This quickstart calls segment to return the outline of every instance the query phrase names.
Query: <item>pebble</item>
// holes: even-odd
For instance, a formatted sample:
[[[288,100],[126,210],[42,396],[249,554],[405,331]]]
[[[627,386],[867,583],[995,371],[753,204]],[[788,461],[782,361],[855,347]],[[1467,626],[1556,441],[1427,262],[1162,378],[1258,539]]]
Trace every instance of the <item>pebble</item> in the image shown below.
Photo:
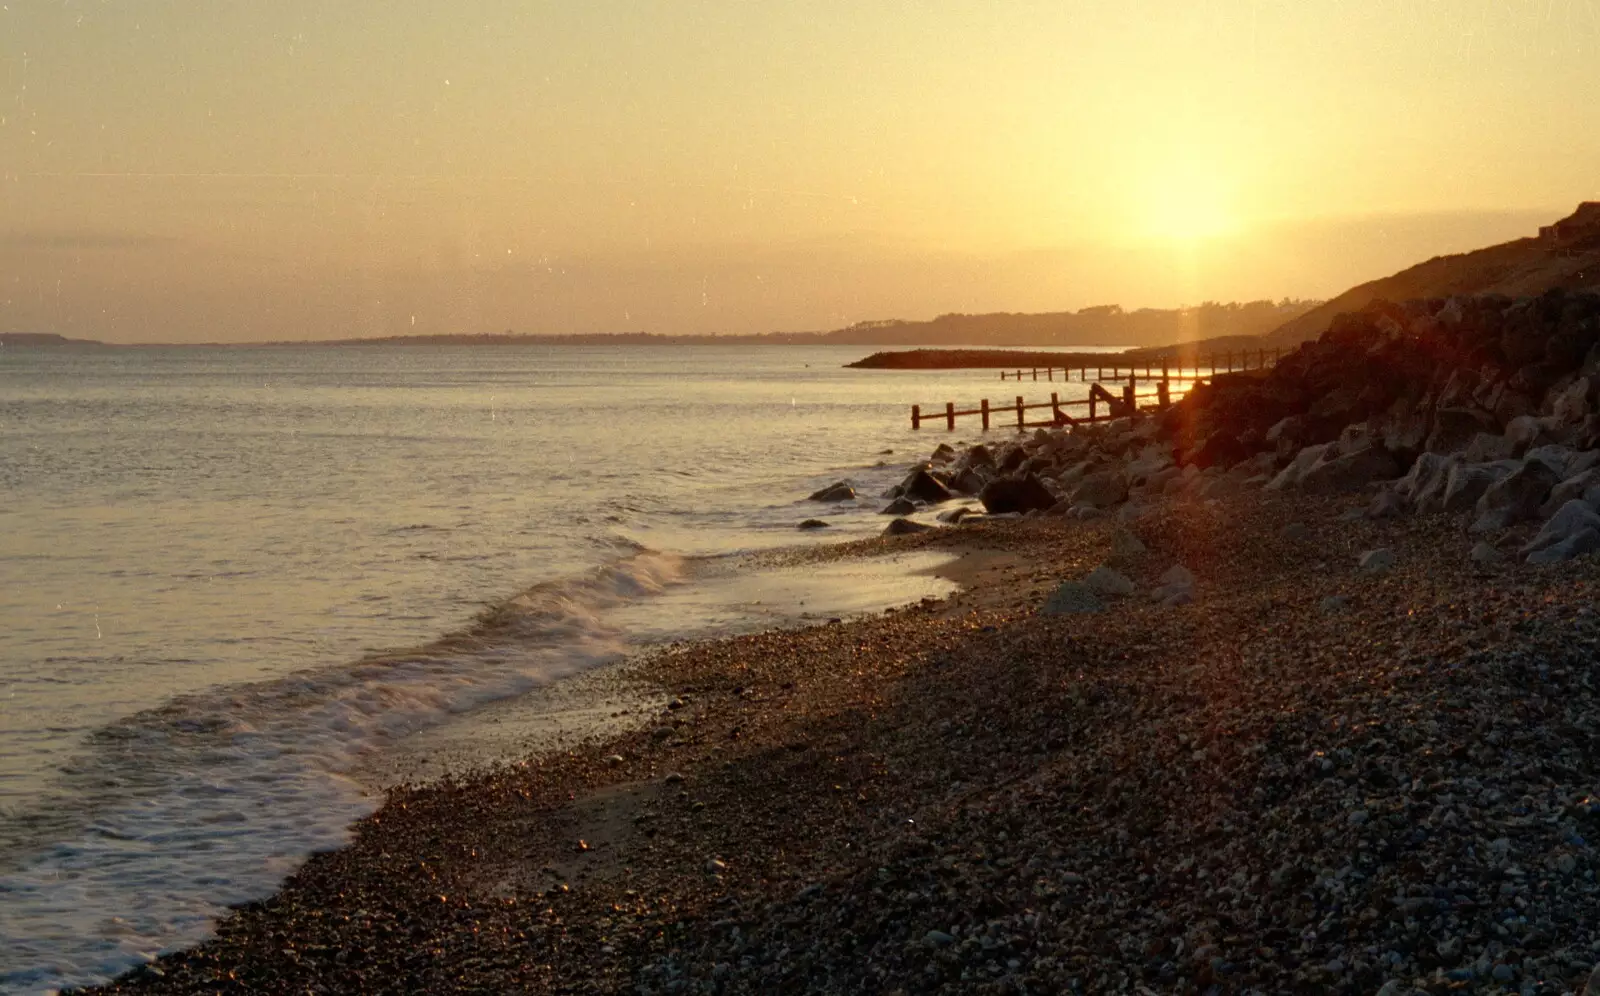
[[[1362,572],[1370,574],[1379,574],[1387,572],[1395,566],[1398,559],[1392,550],[1384,548],[1364,552],[1359,559],[1359,567]]]

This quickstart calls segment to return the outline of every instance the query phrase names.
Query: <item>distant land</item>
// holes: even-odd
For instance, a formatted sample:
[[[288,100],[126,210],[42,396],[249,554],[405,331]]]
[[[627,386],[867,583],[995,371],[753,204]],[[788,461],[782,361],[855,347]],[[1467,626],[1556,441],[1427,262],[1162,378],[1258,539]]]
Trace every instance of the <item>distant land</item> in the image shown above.
[[[210,348],[248,349],[315,346],[566,345],[704,345],[775,344],[891,346],[941,346],[956,345],[1008,347],[1157,346],[1183,340],[1229,336],[1259,336],[1312,310],[1322,302],[1285,299],[1279,302],[1206,303],[1190,308],[1125,310],[1116,305],[1085,308],[1074,312],[966,314],[946,314],[925,322],[895,319],[862,322],[831,331],[779,332],[744,335],[666,335],[641,332],[551,335],[510,332],[250,343],[202,344]],[[41,348],[145,348],[162,344],[123,345],[37,333],[0,333],[0,344]]]

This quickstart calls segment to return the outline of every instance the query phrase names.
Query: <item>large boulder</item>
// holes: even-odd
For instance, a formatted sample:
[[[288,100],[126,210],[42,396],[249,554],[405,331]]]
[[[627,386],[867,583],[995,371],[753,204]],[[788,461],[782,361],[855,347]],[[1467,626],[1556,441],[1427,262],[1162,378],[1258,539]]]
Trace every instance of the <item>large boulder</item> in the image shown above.
[[[1304,447],[1297,452],[1285,468],[1265,486],[1269,490],[1283,490],[1297,487],[1304,476],[1311,468],[1319,463],[1332,447],[1332,443],[1320,443]]]
[[[1500,464],[1473,464],[1457,463],[1452,465],[1446,477],[1444,486],[1429,509],[1453,513],[1472,510],[1491,486],[1511,472]]]
[[[1521,549],[1524,554],[1529,554],[1555,545],[1586,529],[1600,531],[1600,514],[1579,498],[1566,502],[1549,518],[1536,536]]]
[[[1550,495],[1541,509],[1541,514],[1549,515],[1553,514],[1568,502],[1576,499],[1583,500],[1585,495],[1600,484],[1600,469],[1590,468],[1563,480],[1553,488]]]
[[[929,531],[934,527],[906,518],[895,518],[884,528],[883,535],[890,536],[905,535]]]
[[[1057,497],[1034,475],[1028,474],[1018,478],[1000,478],[992,481],[983,487],[980,498],[988,514],[1002,514],[1010,512],[1024,513],[1034,510],[1047,510],[1057,503]]]
[[[1563,562],[1579,556],[1600,551],[1600,532],[1593,528],[1584,528],[1558,542],[1528,554],[1525,561],[1530,564],[1547,564]]]
[[[1461,452],[1477,434],[1494,431],[1496,426],[1491,417],[1477,409],[1461,407],[1439,409],[1435,412],[1433,428],[1426,440],[1424,448],[1428,452],[1442,454]]]
[[[1396,492],[1410,502],[1415,503],[1440,475],[1447,473],[1451,462],[1449,458],[1443,455],[1425,452],[1418,456],[1406,474],[1395,485]]]
[[[1190,464],[1206,469],[1215,466],[1225,469],[1249,457],[1252,453],[1234,434],[1226,431],[1216,431],[1211,433],[1194,449],[1183,454],[1183,463]]]
[[[900,496],[927,503],[939,503],[953,499],[953,495],[943,479],[925,468],[918,468],[910,473],[900,487]]]
[[[1070,496],[1072,506],[1084,505],[1102,509],[1109,508],[1126,500],[1128,493],[1128,482],[1121,470],[1105,470],[1089,474],[1080,480]]]
[[[1084,585],[1099,595],[1118,597],[1132,594],[1135,589],[1133,582],[1120,573],[1109,567],[1102,565],[1089,572],[1083,579]]]
[[[1581,424],[1586,416],[1595,413],[1594,399],[1595,393],[1594,381],[1588,376],[1579,378],[1565,388],[1555,392],[1549,406],[1552,415],[1564,423]]]
[[[1525,460],[1519,469],[1491,485],[1475,505],[1478,516],[1469,528],[1473,533],[1502,529],[1517,522],[1533,518],[1559,480],[1558,475],[1540,460]]]
[[[1467,463],[1480,463],[1508,459],[1515,456],[1515,445],[1510,439],[1503,435],[1481,432],[1476,434],[1464,449],[1463,456]]]
[[[1301,490],[1314,494],[1332,494],[1360,490],[1375,481],[1391,479],[1399,475],[1400,469],[1395,459],[1385,450],[1378,446],[1372,445],[1329,459],[1325,457],[1307,470],[1298,483]]]

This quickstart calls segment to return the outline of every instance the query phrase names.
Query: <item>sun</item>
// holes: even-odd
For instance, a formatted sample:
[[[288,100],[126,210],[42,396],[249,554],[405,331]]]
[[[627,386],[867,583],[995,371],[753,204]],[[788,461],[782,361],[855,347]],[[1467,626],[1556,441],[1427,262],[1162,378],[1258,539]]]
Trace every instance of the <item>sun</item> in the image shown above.
[[[1157,164],[1149,172],[1140,203],[1140,233],[1151,240],[1191,244],[1226,237],[1238,232],[1240,224],[1234,205],[1233,191],[1226,172],[1202,163],[1180,159]]]

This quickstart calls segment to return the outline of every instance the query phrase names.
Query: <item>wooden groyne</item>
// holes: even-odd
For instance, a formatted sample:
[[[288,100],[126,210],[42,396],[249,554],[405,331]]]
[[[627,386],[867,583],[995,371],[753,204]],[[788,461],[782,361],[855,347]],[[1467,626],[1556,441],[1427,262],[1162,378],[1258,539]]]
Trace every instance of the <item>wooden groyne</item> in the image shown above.
[[[1160,379],[1151,381],[1152,389],[1141,392],[1137,377],[1130,377],[1115,393],[1099,382],[1091,383],[1089,397],[1062,401],[1053,391],[1048,402],[1029,403],[1019,394],[1012,405],[991,406],[989,399],[982,399],[978,408],[956,409],[954,402],[946,402],[943,409],[923,412],[921,405],[913,405],[911,413],[912,429],[920,429],[925,422],[942,420],[949,431],[955,430],[957,418],[975,416],[980,417],[982,429],[987,430],[996,424],[1014,425],[1017,430],[1032,428],[1079,425],[1111,420],[1144,411],[1161,411],[1172,403],[1172,380]],[[1049,412],[1049,418],[1030,420],[1029,412]],[[1072,415],[1068,410],[1085,407],[1084,414]]]
[[[1001,371],[1000,379],[1022,381],[1029,372],[1033,381],[1039,381],[1042,369],[1046,382],[1054,382],[1058,372],[1062,383],[1075,382],[1085,383],[1121,380],[1124,375],[1137,376],[1141,370],[1147,379],[1159,377],[1164,380],[1190,380],[1222,373],[1266,368],[1276,363],[1282,356],[1283,348],[1229,351],[1191,357],[1180,357],[1176,362],[1163,360],[1159,365],[1152,361],[1128,365],[1115,363],[1111,366],[1089,366],[1085,364],[1023,368]]]

